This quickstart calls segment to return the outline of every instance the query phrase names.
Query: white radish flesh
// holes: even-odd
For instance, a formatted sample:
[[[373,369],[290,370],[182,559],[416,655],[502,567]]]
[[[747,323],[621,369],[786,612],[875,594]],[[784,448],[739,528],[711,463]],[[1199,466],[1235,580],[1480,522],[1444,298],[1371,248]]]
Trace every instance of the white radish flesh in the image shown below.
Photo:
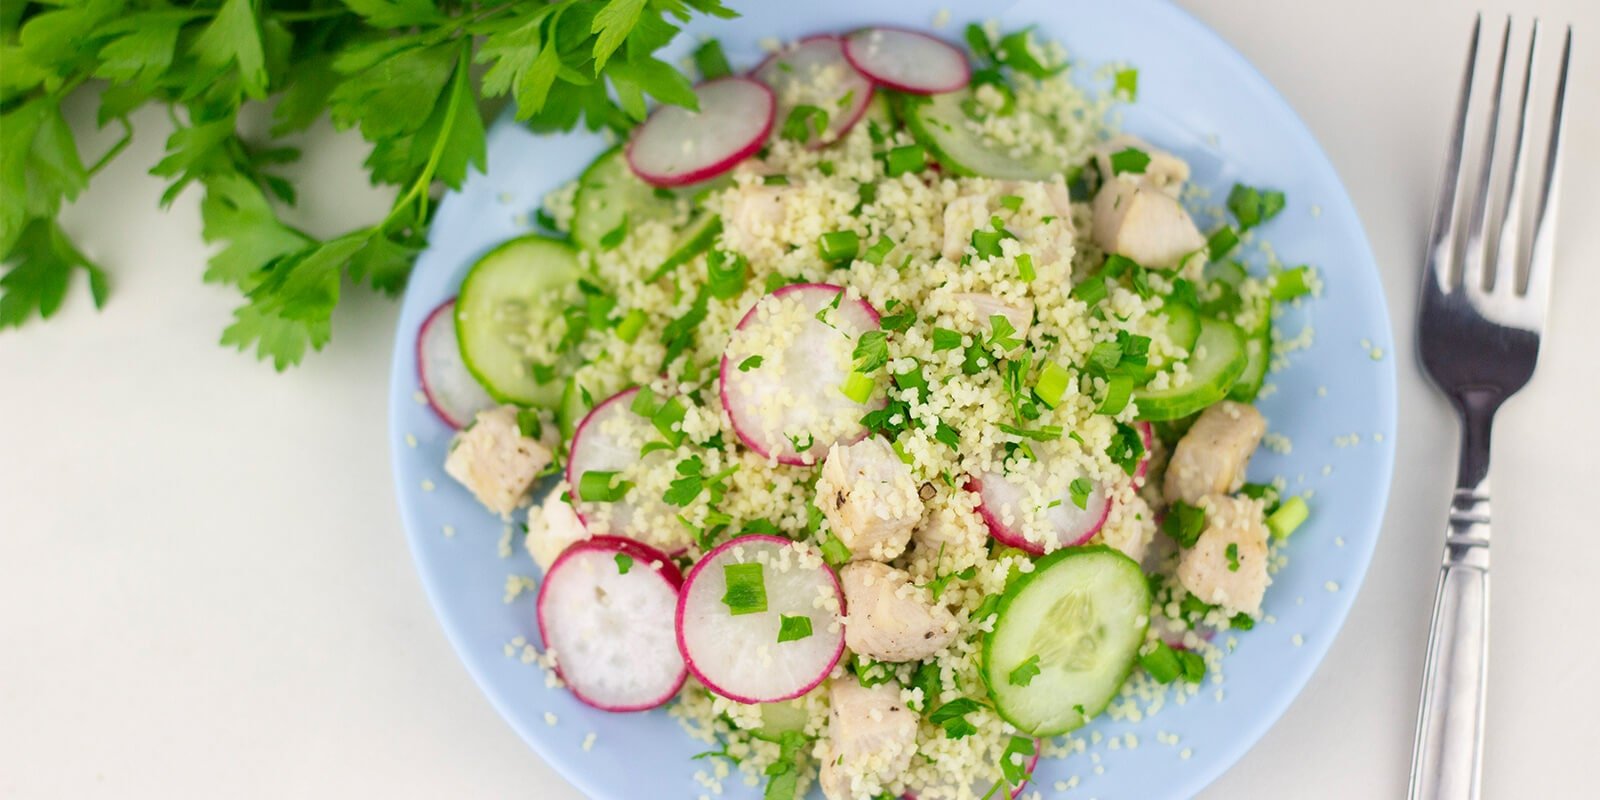
[[[712,178],[729,170],[759,149],[771,130],[775,111],[775,99],[772,92],[760,82],[746,78],[730,77],[704,83],[695,88],[699,111],[668,105],[660,106],[635,132],[627,147],[628,162],[639,178],[657,186],[681,186]]]
[[[675,695],[686,679],[687,671],[670,630],[682,576],[665,554],[634,541],[615,537],[598,537],[571,545],[547,572],[538,596],[538,624],[545,647],[555,657],[557,672],[576,697],[586,704],[608,711],[637,711],[657,707]]]
[[[639,390],[633,387],[598,403],[578,425],[569,448],[566,476],[573,508],[590,534],[627,536],[671,553],[680,552],[686,545],[689,534],[679,524],[657,529],[646,522],[650,519],[671,519],[676,513],[659,498],[635,489],[622,499],[606,502],[582,500],[580,491],[582,476],[588,472],[639,473],[662,468],[671,457],[666,450],[655,450],[641,458],[640,453],[646,443],[662,438],[651,421],[633,412],[631,405]]]
[[[884,392],[875,389],[865,404],[849,398],[842,389],[854,368],[853,347],[863,332],[879,329],[877,312],[866,301],[841,298],[842,288],[826,284],[799,284],[783,287],[759,300],[740,322],[725,351],[721,367],[721,399],[741,440],[757,453],[790,465],[811,465],[824,457],[833,443],[858,441],[867,432],[859,421],[866,412],[884,403]]]
[[[959,90],[968,84],[971,74],[970,64],[961,50],[936,38],[920,33],[901,29],[879,27],[859,30],[844,37],[843,54],[856,69],[878,84],[899,91],[921,94],[933,94]]]
[[[1058,491],[1048,493],[1043,503],[1034,497],[1027,478],[991,472],[976,477],[969,481],[968,490],[977,493],[980,499],[979,511],[994,538],[1004,544],[1016,547],[1037,555],[1046,551],[1085,543],[1102,527],[1109,514],[1112,501],[1102,485],[1094,481],[1081,509],[1072,498],[1068,485],[1060,486]],[[1035,514],[1038,506],[1047,506],[1042,515],[1051,538],[1048,544],[1034,541],[1024,534],[1024,522]]]
[[[844,650],[842,593],[836,576],[813,548],[775,536],[753,535],[731,540],[706,555],[689,573],[677,604],[677,643],[690,670],[711,691],[741,703],[776,702],[798,697],[824,681]],[[728,587],[725,568],[729,565],[759,563],[766,607],[763,611],[737,614],[723,601]],[[811,635],[790,641],[778,642],[782,616],[809,618]]]
[[[423,392],[431,408],[445,422],[453,428],[461,429],[471,422],[478,412],[492,408],[498,405],[467,369],[462,358],[454,320],[455,301],[453,297],[431,312],[420,328],[416,345],[416,364]]]
[[[778,99],[775,122],[781,128],[796,107],[804,105],[819,109],[828,115],[826,128],[808,138],[808,146],[818,147],[839,139],[863,116],[873,96],[873,84],[844,57],[840,38],[829,35],[820,35],[803,39],[791,48],[770,57],[755,70],[754,76],[773,89]]]

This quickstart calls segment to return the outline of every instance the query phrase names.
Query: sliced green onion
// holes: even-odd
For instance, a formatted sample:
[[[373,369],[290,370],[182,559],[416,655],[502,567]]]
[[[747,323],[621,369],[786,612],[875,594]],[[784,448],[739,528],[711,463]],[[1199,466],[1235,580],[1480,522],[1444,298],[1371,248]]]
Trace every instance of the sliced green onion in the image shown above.
[[[1130,102],[1137,100],[1139,74],[1137,69],[1127,68],[1115,72],[1113,80],[1113,93]]]
[[[1237,543],[1229,543],[1225,549],[1225,557],[1227,561],[1227,569],[1231,572],[1236,572],[1240,569],[1239,549]]]
[[[1107,390],[1104,398],[1096,410],[1096,413],[1114,416],[1122,411],[1128,404],[1133,387],[1133,378],[1126,374],[1118,374],[1110,377],[1107,381]]]
[[[582,474],[579,481],[579,498],[587,502],[614,502],[622,499],[634,485],[628,481],[614,481],[619,473],[613,471],[589,471]]]
[[[519,408],[516,413],[516,423],[520,436],[531,439],[538,439],[542,437],[542,424],[535,410]]]
[[[848,375],[844,384],[840,386],[840,391],[855,403],[866,403],[870,397],[875,386],[875,382],[871,376],[857,371],[853,371]]]
[[[653,425],[669,443],[675,446],[681,442],[685,435],[681,430],[675,430],[673,426],[683,420],[686,415],[686,408],[678,398],[674,397],[666,400],[651,418]]]
[[[1164,642],[1157,641],[1153,650],[1139,656],[1140,664],[1151,677],[1162,684],[1170,684],[1183,674],[1183,667],[1177,652]]]
[[[1198,653],[1188,650],[1176,651],[1182,666],[1183,677],[1186,682],[1193,684],[1200,684],[1206,673],[1206,666],[1204,660]]]
[[[1217,230],[1207,240],[1207,250],[1209,259],[1214,261],[1223,258],[1235,249],[1240,241],[1235,230],[1230,226],[1225,225]]]
[[[1022,281],[1027,282],[1031,282],[1036,278],[1036,274],[1032,260],[1031,255],[1027,253],[1022,253],[1017,256],[1015,260],[1019,275]]]
[[[660,407],[657,396],[649,386],[641,386],[630,404],[630,410],[637,415],[647,418],[652,418]]]
[[[1284,193],[1276,190],[1260,189],[1236,183],[1232,188],[1227,199],[1227,205],[1238,220],[1241,229],[1248,229],[1270,220],[1283,210],[1287,201]]]
[[[1309,518],[1309,507],[1301,496],[1295,496],[1283,501],[1277,510],[1267,517],[1266,524],[1273,534],[1280,538],[1286,538]]]
[[[734,298],[743,292],[749,279],[748,260],[741,254],[716,249],[707,256],[707,290],[714,298],[726,300]]]
[[[812,624],[810,618],[802,615],[798,616],[780,615],[780,628],[777,639],[779,643],[804,639],[810,637],[813,633]]]
[[[1080,509],[1086,509],[1088,496],[1092,492],[1094,487],[1092,482],[1082,477],[1073,479],[1069,485],[1069,493],[1071,501]]]
[[[1054,409],[1061,401],[1070,383],[1072,376],[1070,372],[1055,362],[1047,362],[1041,371],[1034,388],[1035,393],[1041,402]]]
[[[826,111],[815,106],[802,104],[791,109],[781,128],[780,137],[787,140],[798,141],[806,141],[821,134],[828,126],[829,116]]]
[[[617,323],[616,330],[617,337],[627,343],[634,343],[647,321],[647,316],[642,310],[632,309]]]
[[[860,240],[857,233],[849,230],[824,233],[819,238],[819,251],[823,261],[836,262],[852,259],[857,255],[860,247]]]
[[[763,185],[770,186],[786,186],[791,183],[786,175],[775,174],[763,176],[762,181]]]
[[[893,250],[896,245],[894,241],[886,236],[881,236],[860,256],[861,260],[877,265],[881,265],[885,257]]]
[[[756,562],[743,563],[727,564],[723,566],[726,588],[722,602],[728,607],[731,615],[742,615],[767,611],[767,604],[762,565]]]
[[[1310,293],[1311,289],[1308,281],[1310,270],[1308,266],[1303,265],[1279,272],[1275,275],[1270,293],[1275,301],[1288,301]]]
[[[886,170],[889,177],[897,177],[901,175],[922,170],[926,163],[926,151],[922,145],[913,144],[895,147],[886,153]]]

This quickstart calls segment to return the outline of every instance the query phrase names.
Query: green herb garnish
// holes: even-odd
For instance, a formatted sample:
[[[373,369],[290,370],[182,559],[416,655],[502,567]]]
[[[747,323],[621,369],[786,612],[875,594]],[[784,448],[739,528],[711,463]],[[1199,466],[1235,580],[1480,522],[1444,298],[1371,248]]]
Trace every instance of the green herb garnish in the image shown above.
[[[803,616],[780,615],[780,628],[777,639],[779,643],[804,639],[810,637],[813,632],[812,623],[809,617]]]
[[[614,471],[589,471],[581,474],[578,487],[580,499],[586,502],[615,502],[623,499],[633,486],[631,482],[624,480],[616,480],[618,473]]]
[[[723,568],[726,588],[722,602],[728,607],[730,614],[736,616],[767,611],[767,601],[763,573],[763,566],[759,563],[749,562],[746,563],[725,564]]]

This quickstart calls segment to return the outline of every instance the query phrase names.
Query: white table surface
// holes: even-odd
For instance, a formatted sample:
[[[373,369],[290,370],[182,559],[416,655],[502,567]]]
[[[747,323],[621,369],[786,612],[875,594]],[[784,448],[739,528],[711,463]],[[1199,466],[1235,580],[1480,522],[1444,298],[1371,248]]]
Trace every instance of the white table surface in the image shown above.
[[[532,797],[556,800],[578,796],[498,718],[456,659],[426,603],[402,536],[388,465],[384,407],[395,303],[354,288],[336,315],[334,343],[286,375],[216,345],[238,297],[199,281],[204,261],[194,192],[158,213],[159,181],[146,175],[167,133],[161,114],[144,114],[138,140],[66,217],[68,228],[114,275],[113,302],[97,315],[79,284],[58,319],[0,336],[0,797]],[[1453,463],[1455,425],[1444,402],[1423,381],[1411,356],[1416,275],[1471,8],[1448,0],[1345,0],[1320,3],[1184,0],[1259,67],[1304,117],[1338,168],[1369,231],[1393,312],[1400,371],[1399,463],[1382,541],[1352,616],[1310,685],[1263,741],[1206,793],[1215,798],[1392,798],[1404,792],[1421,660]],[[1600,638],[1589,627],[1600,535],[1593,522],[1600,385],[1593,358],[1600,317],[1600,5],[1590,0],[1540,0],[1515,8],[1579,25],[1554,313],[1537,380],[1500,415],[1495,478],[1495,585],[1486,796],[1560,798],[1593,794],[1588,776],[1600,734]],[[306,191],[295,220],[322,234],[374,219],[386,202],[359,174],[360,143],[320,128],[297,174]]]

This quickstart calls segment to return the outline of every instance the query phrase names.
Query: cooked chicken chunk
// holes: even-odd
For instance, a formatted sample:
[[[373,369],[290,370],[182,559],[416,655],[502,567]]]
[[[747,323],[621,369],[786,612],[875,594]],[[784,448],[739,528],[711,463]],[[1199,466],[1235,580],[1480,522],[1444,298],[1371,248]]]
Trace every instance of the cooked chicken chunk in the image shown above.
[[[1201,249],[1206,242],[1187,212],[1174,197],[1146,182],[1119,178],[1106,179],[1094,199],[1092,236],[1095,243],[1107,252],[1123,255],[1144,266],[1163,269],[1177,267],[1186,256]]]
[[[829,521],[832,531],[850,549],[853,559],[889,560],[903,552],[922,513],[923,504],[909,466],[900,460],[887,441],[879,437],[869,437],[852,445],[833,444],[825,460],[816,485],[816,503]]]
[[[561,483],[547,496],[541,505],[529,509],[527,527],[526,546],[533,560],[543,569],[547,570],[554,561],[568,546],[589,537],[588,532],[567,499],[569,491],[567,484]]]
[[[541,472],[550,464],[552,457],[551,447],[543,441],[521,435],[517,420],[518,408],[508,405],[478,413],[473,423],[456,435],[446,460],[445,471],[465,486],[490,510],[506,518],[518,507],[528,501],[531,488]]]
[[[1018,338],[1025,338],[1032,324],[1034,313],[1034,303],[1026,298],[1013,301],[1008,301],[987,293],[958,293],[951,296],[957,303],[971,310],[982,330],[987,328],[993,316],[998,315],[1005,317],[1014,329]]]
[[[885,785],[907,769],[916,750],[918,715],[903,705],[899,683],[892,681],[864,689],[853,676],[845,676],[829,682],[831,708],[827,741],[823,754],[819,782],[827,800],[853,800],[881,795]]]
[[[1190,173],[1189,165],[1184,160],[1169,152],[1156,148],[1137,136],[1121,134],[1109,140],[1097,150],[1096,156],[1099,173],[1105,179],[1111,179],[1114,175],[1110,155],[1130,148],[1144,152],[1150,159],[1142,175],[1143,182],[1173,197],[1178,196],[1183,184],[1188,180]]]
[[[876,561],[855,561],[840,569],[840,580],[846,597],[845,641],[851,651],[884,662],[901,662],[926,659],[949,644],[959,629],[954,617],[945,607],[933,602],[927,590],[913,586],[907,573]]]
[[[996,181],[987,190],[959,197],[947,204],[943,217],[944,231],[942,254],[952,261],[961,261],[976,229],[989,228],[995,215],[1001,212],[1001,198],[1009,196],[1020,197],[1024,203],[1033,203],[1039,218],[1050,217],[1050,221],[1031,228],[1019,227],[1010,231],[1028,244],[1026,248],[1040,262],[1053,262],[1071,256],[1073,236],[1071,200],[1067,187],[1057,182],[1045,181]]]
[[[1195,546],[1182,550],[1177,571],[1178,580],[1189,592],[1205,602],[1222,607],[1228,613],[1244,613],[1254,616],[1259,615],[1264,593],[1270,581],[1267,569],[1268,548],[1262,501],[1214,493],[1200,499],[1199,504],[1205,511],[1205,526]]]
[[[976,513],[962,513],[955,508],[945,507],[932,510],[926,520],[915,528],[913,538],[917,546],[935,554],[943,548],[952,555],[971,551],[986,546],[989,534],[981,518]]]
[[[1206,409],[1177,444],[1166,469],[1163,490],[1168,502],[1180,500],[1193,505],[1204,495],[1232,493],[1242,485],[1248,462],[1265,432],[1267,422],[1252,405],[1224,401]]]

